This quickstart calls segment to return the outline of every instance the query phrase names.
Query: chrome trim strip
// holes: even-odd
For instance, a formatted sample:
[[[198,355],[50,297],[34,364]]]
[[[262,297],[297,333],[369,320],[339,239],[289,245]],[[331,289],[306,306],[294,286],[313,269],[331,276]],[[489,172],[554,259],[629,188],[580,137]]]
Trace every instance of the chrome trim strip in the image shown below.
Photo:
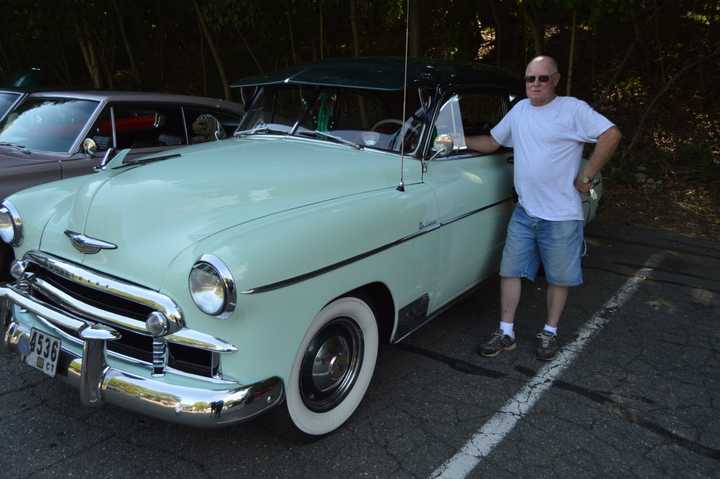
[[[185,328],[175,333],[164,337],[167,341],[173,343],[213,352],[222,353],[228,353],[238,351],[237,347],[230,343],[211,335],[187,328]]]
[[[510,197],[497,202],[471,211],[450,219],[427,225],[422,225],[419,231],[371,250],[313,271],[276,282],[242,291],[239,293],[246,295],[263,293],[286,287],[324,274],[352,263],[356,262],[384,251],[458,221],[488,209],[513,200],[514,198]]]
[[[103,322],[107,322],[139,333],[150,334],[145,326],[145,322],[113,313],[93,306],[78,300],[40,278],[31,275],[27,280],[31,287],[39,291],[58,303],[71,312],[85,317]]]
[[[180,308],[168,297],[155,291],[88,270],[71,263],[52,257],[36,250],[25,253],[24,259],[35,263],[68,280],[80,285],[134,302],[162,312],[168,319],[171,333],[177,331],[184,327],[183,317]]]
[[[5,285],[5,287],[0,287],[0,298],[6,298],[11,302],[60,327],[70,330],[79,335],[82,330],[89,326],[89,322],[67,315],[56,310],[52,307],[39,300],[29,297],[15,288],[11,285]]]
[[[223,389],[210,389],[218,384],[211,380],[197,380],[198,383],[207,383],[208,387],[188,387],[171,384],[162,379],[147,378],[127,373],[111,367],[105,367],[98,376],[97,399],[136,412],[164,420],[196,427],[214,428],[248,420],[279,404],[284,397],[284,386],[280,377],[272,377],[252,384],[244,385],[235,382],[226,384]],[[16,321],[10,321],[7,327],[0,331],[0,343],[12,352],[21,355],[21,343],[29,343],[29,335]],[[59,370],[58,378],[80,390],[83,381],[83,370],[87,370],[82,359],[64,349],[62,353],[70,359],[67,369]],[[86,381],[90,380],[94,383],[95,378],[89,376]]]

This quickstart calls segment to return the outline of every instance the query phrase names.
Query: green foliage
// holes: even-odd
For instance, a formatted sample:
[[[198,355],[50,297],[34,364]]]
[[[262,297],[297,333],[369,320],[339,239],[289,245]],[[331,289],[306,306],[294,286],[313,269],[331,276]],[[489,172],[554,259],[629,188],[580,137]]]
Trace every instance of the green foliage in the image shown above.
[[[618,124],[625,137],[619,155],[610,163],[620,177],[630,177],[636,166],[645,164],[650,170],[665,174],[686,167],[704,177],[717,178],[720,161],[720,97],[709,93],[720,81],[720,1],[708,0],[411,0],[411,8],[419,33],[416,47],[422,56],[496,63],[520,76],[534,51],[536,41],[541,38],[544,52],[555,57],[566,80],[573,14],[577,19],[572,94],[587,100]],[[52,86],[83,89],[93,84],[81,45],[92,50],[98,59],[103,86],[222,95],[222,88],[207,43],[201,34],[193,0],[116,0],[129,43],[124,46],[112,0],[0,0],[0,74],[10,77],[12,73],[38,66],[55,77]],[[326,57],[354,55],[354,39],[350,15],[351,0],[279,0],[271,2],[252,0],[197,0],[229,80],[282,68],[294,62],[311,62]],[[361,55],[404,55],[407,0],[355,0],[355,24]],[[136,84],[129,60],[129,47],[141,79]]]

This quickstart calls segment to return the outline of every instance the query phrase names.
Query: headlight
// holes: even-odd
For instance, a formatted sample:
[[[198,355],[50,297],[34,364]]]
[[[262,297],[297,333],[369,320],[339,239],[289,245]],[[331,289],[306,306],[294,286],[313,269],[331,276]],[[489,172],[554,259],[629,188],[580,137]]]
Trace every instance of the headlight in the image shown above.
[[[236,302],[236,294],[234,281],[228,268],[220,259],[212,255],[203,255],[192,268],[189,277],[189,289],[193,300],[200,310],[209,315],[217,316],[223,319],[229,316],[235,308]]]
[[[19,214],[11,202],[5,200],[0,206],[0,239],[5,242],[13,246],[20,246],[22,239],[22,221]]]

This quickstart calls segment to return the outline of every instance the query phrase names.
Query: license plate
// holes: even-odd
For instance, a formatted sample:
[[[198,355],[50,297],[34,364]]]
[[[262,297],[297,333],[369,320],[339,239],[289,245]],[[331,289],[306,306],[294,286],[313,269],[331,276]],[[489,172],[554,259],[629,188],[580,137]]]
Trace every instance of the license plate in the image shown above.
[[[60,354],[61,343],[60,339],[32,327],[29,349],[29,351],[25,358],[25,362],[32,367],[41,371],[51,377],[55,377],[58,362]]]

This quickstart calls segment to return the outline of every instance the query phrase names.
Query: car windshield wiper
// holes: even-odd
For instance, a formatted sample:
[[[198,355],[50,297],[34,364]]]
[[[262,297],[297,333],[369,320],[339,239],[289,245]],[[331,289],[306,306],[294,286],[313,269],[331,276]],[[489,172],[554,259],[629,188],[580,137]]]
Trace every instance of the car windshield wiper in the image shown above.
[[[174,158],[180,157],[183,155],[179,154],[172,154],[160,156],[145,158],[141,158],[131,159],[127,161],[123,161],[120,165],[113,167],[113,169],[118,169],[131,166],[145,164],[160,161],[162,161]]]
[[[298,134],[305,136],[319,137],[324,139],[328,139],[336,142],[350,146],[359,150],[364,149],[364,146],[349,140],[318,130],[312,131],[299,131]]]
[[[33,153],[24,146],[25,145],[20,145],[8,142],[0,142],[0,146],[7,146],[15,148],[22,152],[26,154],[30,154]]]
[[[261,127],[236,132],[232,135],[235,137],[246,136],[257,134],[274,134],[287,135],[289,132],[285,131],[268,127],[261,126]]]

